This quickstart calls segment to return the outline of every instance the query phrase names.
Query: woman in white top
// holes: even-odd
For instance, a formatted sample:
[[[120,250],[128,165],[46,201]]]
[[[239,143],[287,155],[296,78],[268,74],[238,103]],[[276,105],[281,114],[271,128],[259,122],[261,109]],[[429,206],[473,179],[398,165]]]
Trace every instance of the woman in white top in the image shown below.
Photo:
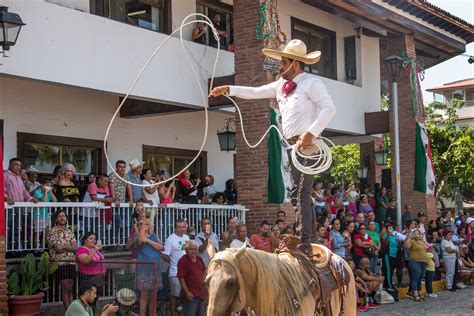
[[[156,207],[160,204],[159,189],[160,186],[158,184],[154,185],[155,183],[152,176],[152,171],[149,169],[143,169],[141,177],[142,181],[142,184],[147,185],[151,185],[153,186],[144,187],[143,193],[146,199],[152,202],[152,205],[155,207],[149,209],[150,215],[150,221],[154,227],[155,225],[155,219]]]
[[[443,256],[443,259],[446,271],[446,289],[450,291],[455,291],[454,285],[455,283],[454,276],[458,250],[458,247],[453,244],[452,239],[452,231],[444,231],[444,237],[441,243],[441,248]]]

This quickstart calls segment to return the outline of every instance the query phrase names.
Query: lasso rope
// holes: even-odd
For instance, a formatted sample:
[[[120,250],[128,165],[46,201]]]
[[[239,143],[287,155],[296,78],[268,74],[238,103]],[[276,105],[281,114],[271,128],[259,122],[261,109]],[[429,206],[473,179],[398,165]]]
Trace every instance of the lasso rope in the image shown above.
[[[208,97],[203,88],[193,64],[190,60],[190,55],[185,46],[182,32],[183,28],[194,23],[203,22],[209,26],[216,40],[218,45],[215,59],[212,70],[212,74],[210,82],[210,89],[212,92],[217,64],[219,59],[220,45],[219,36],[216,29],[208,17],[199,13],[192,13],[185,17],[182,22],[180,27],[167,36],[164,40],[151,55],[142,68],[112,117],[108,125],[104,138],[104,153],[108,166],[112,169],[114,174],[124,182],[133,186],[144,187],[150,187],[166,183],[173,180],[186,170],[197,160],[203,149],[207,139],[208,131]],[[199,150],[195,157],[181,170],[169,178],[152,184],[139,184],[133,183],[125,179],[117,173],[110,160],[107,149],[107,142],[113,123],[120,111],[120,110],[130,95],[144,72],[166,42],[178,32],[180,35],[180,41],[182,48],[186,53],[186,58],[190,65],[195,79],[198,84],[201,96],[203,100],[205,116],[205,130],[203,140]],[[252,145],[248,142],[243,125],[242,115],[240,109],[234,100],[227,95],[225,95],[232,103],[236,108],[238,112],[242,131],[242,135],[247,145],[251,148],[256,148],[263,140],[273,127],[276,130],[284,141],[292,148],[291,158],[295,167],[300,171],[306,174],[315,175],[323,172],[329,168],[332,161],[332,157],[329,145],[334,145],[331,141],[323,137],[313,139],[313,145],[317,147],[319,152],[313,155],[304,155],[297,149],[296,145],[292,146],[286,141],[281,132],[276,126],[270,126],[261,138],[256,144]],[[312,165],[304,166],[297,160],[309,159]],[[205,20],[194,20],[187,22],[192,17],[201,17]]]

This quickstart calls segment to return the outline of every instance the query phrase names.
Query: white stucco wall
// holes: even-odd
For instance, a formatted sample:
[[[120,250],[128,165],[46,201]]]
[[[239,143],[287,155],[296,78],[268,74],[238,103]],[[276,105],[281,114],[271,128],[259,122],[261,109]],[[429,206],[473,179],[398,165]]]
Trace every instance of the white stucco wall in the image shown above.
[[[3,167],[7,168],[9,159],[17,155],[17,132],[41,134],[102,140],[105,134],[107,125],[118,104],[118,97],[107,94],[78,88],[67,87],[13,78],[0,77],[0,118],[4,119],[5,129],[4,160]],[[113,164],[118,159],[129,161],[135,158],[142,159],[142,145],[198,150],[201,144],[204,133],[204,111],[199,112],[137,119],[117,119],[108,142],[109,154]],[[210,112],[208,139],[204,148],[207,152],[208,162],[208,173],[215,175],[218,189],[223,190],[225,181],[233,176],[233,152],[221,152],[219,148],[216,131],[225,125],[226,114]]]
[[[43,1],[20,1],[4,0],[2,4],[10,7],[11,11],[20,14],[27,25],[23,27],[16,45],[12,48],[11,56],[0,69],[5,74],[81,87],[122,95],[126,93],[145,62],[156,48],[166,39],[167,35],[147,30]],[[132,94],[143,99],[156,100],[168,103],[195,106],[202,106],[203,102],[197,85],[178,39],[174,37],[169,40],[150,65],[139,82]],[[200,81],[207,90],[207,80],[210,75],[216,52],[216,49],[190,42],[185,43],[194,57],[194,63],[200,70]],[[216,76],[231,75],[234,70],[234,54],[226,51],[221,51]],[[195,11],[192,1],[180,2],[173,1],[175,26],[181,22],[181,17]]]

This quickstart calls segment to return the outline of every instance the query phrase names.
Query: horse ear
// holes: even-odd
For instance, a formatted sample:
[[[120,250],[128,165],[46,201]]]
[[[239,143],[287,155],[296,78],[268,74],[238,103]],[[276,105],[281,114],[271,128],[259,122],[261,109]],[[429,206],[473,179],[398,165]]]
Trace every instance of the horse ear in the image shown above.
[[[245,241],[245,242],[239,249],[235,254],[234,256],[237,258],[239,257],[246,251],[247,247],[247,241]]]

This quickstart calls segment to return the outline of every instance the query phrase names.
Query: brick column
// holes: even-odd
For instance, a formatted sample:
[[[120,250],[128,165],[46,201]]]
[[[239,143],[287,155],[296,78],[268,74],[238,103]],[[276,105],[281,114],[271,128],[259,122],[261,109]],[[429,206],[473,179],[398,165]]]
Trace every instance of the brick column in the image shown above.
[[[408,75],[402,71],[399,77],[398,84],[399,127],[400,151],[400,171],[402,210],[405,204],[412,204],[414,212],[425,211],[430,219],[436,218],[436,204],[434,198],[420,192],[413,191],[415,164],[416,122],[424,122],[424,118],[420,115],[415,116],[413,113],[411,96],[412,94],[412,86]],[[392,54],[400,55],[405,52],[411,56],[416,56],[414,38],[410,33],[405,35],[388,39],[385,47],[381,51],[381,59]],[[395,180],[396,182],[394,147],[394,142],[392,141],[392,182],[394,193],[396,187]],[[393,119],[393,111],[390,111],[390,121],[391,139],[394,140]],[[383,73],[382,78],[387,78],[385,67],[381,67]],[[389,81],[390,93],[391,95],[391,84]]]
[[[268,160],[267,153],[267,143],[265,139],[260,146],[254,149],[248,148],[243,139],[239,127],[236,142],[236,179],[238,187],[239,202],[248,208],[247,221],[249,225],[249,232],[254,233],[260,222],[265,219],[274,222],[276,218],[276,212],[280,209],[280,205],[267,203]],[[273,81],[273,76],[269,73],[263,73],[263,56],[261,52],[264,42],[256,38],[255,29],[259,22],[258,12],[260,5],[259,0],[240,0],[234,2],[233,10],[234,26],[235,58],[235,81],[236,85],[258,86]],[[248,140],[253,144],[262,136],[269,125],[269,119],[268,114],[271,101],[266,99],[258,100],[245,100],[239,99],[238,103],[242,113],[244,126]],[[240,121],[236,124],[240,127]]]

